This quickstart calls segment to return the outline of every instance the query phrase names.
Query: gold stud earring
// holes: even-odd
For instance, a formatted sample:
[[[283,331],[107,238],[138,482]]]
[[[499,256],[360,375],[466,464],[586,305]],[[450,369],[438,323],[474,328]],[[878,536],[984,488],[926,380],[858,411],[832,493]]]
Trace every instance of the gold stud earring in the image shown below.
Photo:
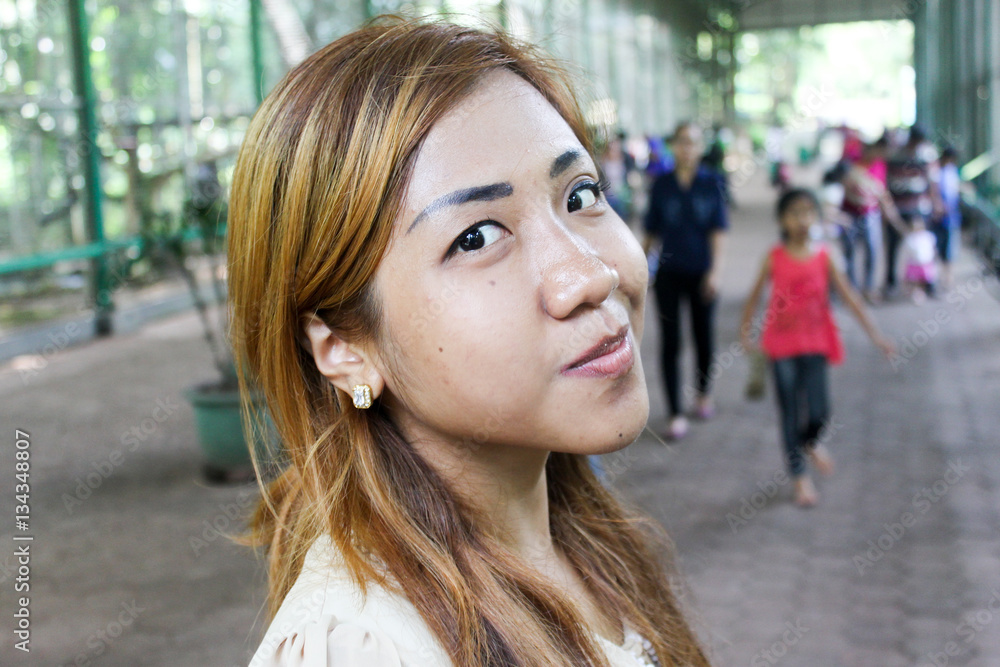
[[[354,386],[353,387],[353,403],[356,408],[361,409],[367,409],[371,407],[372,403],[372,391],[370,386],[366,384],[359,384]]]

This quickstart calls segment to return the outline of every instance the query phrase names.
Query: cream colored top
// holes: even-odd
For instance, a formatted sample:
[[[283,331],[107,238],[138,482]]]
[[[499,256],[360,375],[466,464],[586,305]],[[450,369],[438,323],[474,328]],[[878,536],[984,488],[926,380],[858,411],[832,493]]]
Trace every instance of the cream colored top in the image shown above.
[[[338,566],[338,553],[327,536],[318,539],[307,552],[302,571],[274,618],[248,667],[450,667],[452,662],[412,604],[404,597],[376,584],[369,585],[367,596],[363,597],[344,569]],[[618,646],[596,634],[611,667],[654,667],[647,653],[648,642],[633,631],[626,629],[624,645]]]

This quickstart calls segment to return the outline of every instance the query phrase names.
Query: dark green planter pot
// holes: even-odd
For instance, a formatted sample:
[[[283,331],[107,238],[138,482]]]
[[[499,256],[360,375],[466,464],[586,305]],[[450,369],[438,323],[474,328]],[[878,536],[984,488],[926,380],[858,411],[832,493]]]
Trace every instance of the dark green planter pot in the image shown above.
[[[183,392],[193,409],[195,424],[204,460],[204,472],[212,481],[225,481],[230,478],[247,476],[253,468],[241,413],[240,391],[233,389],[220,389],[215,382],[191,387]],[[279,451],[277,436],[269,417],[265,416],[267,438],[255,438],[258,460],[266,467],[275,460]],[[264,411],[263,399],[254,401],[254,409]]]

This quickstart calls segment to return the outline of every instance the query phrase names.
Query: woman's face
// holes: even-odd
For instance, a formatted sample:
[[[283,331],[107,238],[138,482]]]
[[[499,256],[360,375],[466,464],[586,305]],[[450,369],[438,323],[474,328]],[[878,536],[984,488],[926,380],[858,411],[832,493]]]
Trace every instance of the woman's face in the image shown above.
[[[693,125],[686,125],[676,132],[670,144],[677,164],[684,167],[691,168],[695,167],[699,164],[704,146],[700,129]]]
[[[378,354],[391,410],[404,433],[417,444],[439,443],[473,453],[486,444],[591,454],[616,450],[635,440],[648,417],[648,399],[639,354],[647,279],[645,259],[633,235],[602,197],[594,163],[563,118],[532,86],[510,72],[488,74],[472,94],[438,121],[427,136],[416,159],[390,245],[375,278],[383,315]]]

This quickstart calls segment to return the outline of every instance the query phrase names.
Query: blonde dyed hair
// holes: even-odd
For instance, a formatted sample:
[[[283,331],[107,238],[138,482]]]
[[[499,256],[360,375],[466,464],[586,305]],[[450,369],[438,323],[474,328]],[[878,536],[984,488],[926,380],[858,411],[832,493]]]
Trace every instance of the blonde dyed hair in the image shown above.
[[[326,46],[289,73],[263,103],[251,123],[237,161],[230,204],[229,275],[232,336],[244,395],[252,384],[263,394],[287,455],[287,467],[264,488],[246,541],[265,550],[269,561],[269,611],[273,617],[300,572],[306,551],[317,536],[330,536],[359,587],[378,581],[410,599],[457,667],[603,665],[607,663],[571,600],[479,528],[485,523],[414,450],[379,406],[359,411],[319,373],[302,340],[304,320],[314,312],[345,339],[379,341],[381,318],[372,280],[385,252],[415,157],[430,128],[491,72],[510,71],[534,86],[564,118],[589,151],[593,147],[576,100],[561,71],[543,56],[503,35],[446,24],[389,18],[377,21]],[[547,464],[552,536],[610,620],[626,622],[650,640],[663,665],[708,665],[681,612],[647,522],[628,512],[596,479],[584,456],[552,453]]]

